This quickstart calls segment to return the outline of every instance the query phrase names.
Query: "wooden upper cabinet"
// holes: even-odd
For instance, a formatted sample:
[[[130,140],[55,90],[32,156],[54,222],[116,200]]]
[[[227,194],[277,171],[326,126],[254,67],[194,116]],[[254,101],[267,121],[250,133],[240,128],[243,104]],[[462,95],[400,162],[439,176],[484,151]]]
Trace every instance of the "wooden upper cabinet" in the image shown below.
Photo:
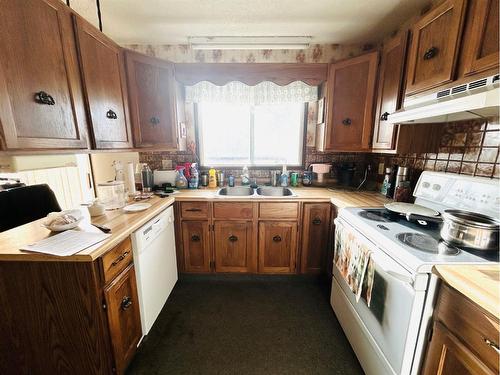
[[[379,74],[378,85],[377,105],[374,128],[372,148],[378,150],[391,150],[395,148],[397,126],[387,122],[387,116],[401,108],[403,94],[405,61],[408,38],[408,32],[405,31],[397,35],[384,44],[381,55],[381,62]]]
[[[258,255],[259,263],[258,268],[260,273],[294,273],[296,269],[297,233],[297,222],[271,221],[264,221],[259,223],[259,236]]]
[[[130,125],[128,119],[128,103],[124,62],[123,51],[119,46],[88,22],[78,16],[73,16],[77,32],[77,38],[83,79],[89,116],[94,140],[95,148],[99,149],[118,148],[129,148],[133,147]]]
[[[412,29],[412,38],[408,64],[406,95],[410,95],[451,82],[454,78],[463,25],[466,0],[445,0],[427,13],[415,23]]]
[[[123,374],[125,369],[135,353],[142,334],[139,305],[134,266],[132,264],[116,278],[104,292],[106,302],[110,333],[114,355],[116,369],[118,374]]]
[[[302,236],[301,259],[301,273],[319,273],[325,271],[325,268],[329,243],[330,215],[330,203],[304,203],[303,208],[303,223]]]
[[[374,52],[330,65],[327,92],[327,124],[325,132],[325,151],[364,151],[369,150],[373,124],[373,104],[375,91],[378,60],[378,52]]]
[[[176,89],[173,64],[166,61],[133,52],[127,50],[126,55],[127,73],[129,88],[129,95],[135,147],[148,147],[166,149],[174,149],[178,148],[177,135],[176,104]]]
[[[215,268],[216,272],[252,272],[254,261],[256,257],[254,256],[252,222],[246,221],[217,221],[214,225],[214,240]]]
[[[81,81],[70,9],[59,0],[3,0],[1,4],[2,21],[0,25],[0,146],[6,150],[27,149],[54,149],[71,148],[80,149],[88,147],[86,120]]]
[[[463,72],[464,76],[469,76],[492,69],[498,68],[499,62],[499,0],[470,0],[467,21],[466,30],[461,58],[463,62]]]

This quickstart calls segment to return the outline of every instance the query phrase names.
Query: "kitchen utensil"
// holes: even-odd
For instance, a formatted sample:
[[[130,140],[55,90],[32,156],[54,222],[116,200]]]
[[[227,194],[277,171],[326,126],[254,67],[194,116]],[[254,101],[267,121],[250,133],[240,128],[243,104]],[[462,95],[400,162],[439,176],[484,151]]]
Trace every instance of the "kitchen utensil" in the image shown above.
[[[401,202],[392,202],[390,203],[386,203],[384,206],[386,209],[394,213],[400,214],[405,216],[408,218],[412,215],[419,216],[419,218],[429,218],[438,217],[441,215],[438,211],[416,204]]]
[[[136,203],[123,207],[123,210],[126,212],[136,212],[143,211],[151,207],[151,204],[147,203]]]
[[[92,225],[100,230],[104,233],[110,233],[111,231],[111,229],[105,226],[97,224],[91,223]]]
[[[498,251],[499,241],[500,221],[487,215],[460,210],[449,209],[444,211],[442,215],[443,219],[443,225],[440,232],[441,238],[445,241],[460,248],[465,247],[483,251],[490,250],[494,250]]]
[[[49,213],[44,221],[42,222],[42,226],[54,232],[58,232],[67,230],[72,229],[78,226],[83,219],[84,218],[80,210],[77,209],[73,210],[67,210],[59,212],[55,212]],[[54,223],[54,219],[61,217],[61,218],[66,216],[70,217],[73,221],[69,223],[64,224],[60,224]]]
[[[98,193],[97,194],[100,200],[107,210],[111,210],[120,208],[124,206],[126,202],[125,190],[125,186],[123,181],[109,181],[111,182],[99,183],[97,187]]]

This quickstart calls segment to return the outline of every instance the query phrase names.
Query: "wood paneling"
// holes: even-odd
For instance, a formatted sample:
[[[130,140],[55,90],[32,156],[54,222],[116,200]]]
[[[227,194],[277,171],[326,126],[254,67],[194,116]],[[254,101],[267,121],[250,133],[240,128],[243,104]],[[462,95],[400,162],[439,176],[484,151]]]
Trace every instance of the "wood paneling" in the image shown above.
[[[184,219],[206,219],[209,217],[209,213],[208,202],[181,202],[180,205],[181,217]]]
[[[176,90],[173,64],[168,62],[131,51],[126,51],[127,76],[128,78],[131,114],[133,126],[135,147],[149,147],[165,149],[178,149],[176,109]]]
[[[0,121],[3,134],[0,133],[0,147],[10,150],[27,149],[56,149],[69,148],[82,149],[88,147],[85,110],[75,42],[70,10],[60,0],[4,0],[2,4],[2,20],[0,27]],[[41,91],[47,94],[46,100],[42,101]]]
[[[186,272],[210,272],[211,269],[210,264],[211,255],[210,250],[209,221],[183,221],[181,225],[182,227],[182,240],[184,256],[184,266]]]
[[[432,340],[429,349],[423,371],[423,375],[493,375],[499,373],[492,371],[486,366],[454,335],[441,324],[438,322],[434,324]]]
[[[116,278],[105,291],[105,296],[110,334],[112,338],[112,345],[114,354],[116,370],[118,374],[123,374],[127,366],[134,355],[142,335],[139,305],[134,267],[135,266],[131,265]]]
[[[253,204],[249,202],[215,202],[213,205],[214,218],[227,220],[228,219],[253,219]]]
[[[327,80],[327,64],[264,63],[252,63],[248,64],[236,63],[181,63],[175,65],[175,76],[178,81],[186,85],[192,85],[201,81],[209,81],[217,85],[223,85],[232,81],[238,81],[243,82],[249,85],[255,85],[264,81],[270,81],[280,85],[286,85],[295,81],[302,81],[311,85],[318,85]]]
[[[77,32],[78,46],[86,99],[95,147],[99,149],[116,148],[128,148],[132,147],[131,129],[128,117],[128,103],[125,73],[124,58],[122,50],[117,44],[107,37],[88,22],[78,16],[74,16],[75,28]]]
[[[117,246],[105,254],[100,258],[100,261],[104,278],[104,282],[107,283],[117,276],[120,273],[132,262],[132,247],[130,237],[127,238]]]
[[[252,222],[244,221],[216,221],[214,225],[214,242],[215,268],[216,272],[251,272],[254,264],[255,255],[253,244]]]
[[[297,222],[263,221],[259,223],[259,244],[258,248],[259,268],[259,273],[294,273],[296,269],[297,235]]]
[[[270,219],[274,218],[285,219],[297,219],[298,215],[299,208],[299,204],[296,202],[281,202],[277,203],[259,203],[259,217],[262,219]]]
[[[24,374],[28,375],[65,374],[85,375],[90,374],[112,374],[113,361],[105,311],[102,306],[103,298],[98,287],[98,272],[93,262],[31,262],[0,262],[0,339],[0,374]]]
[[[332,64],[329,71],[327,90],[327,121],[325,133],[325,151],[364,151],[369,149],[372,133],[374,100],[378,62],[378,52],[373,52],[355,58]]]
[[[467,19],[466,32],[464,38],[464,46],[461,57],[464,62],[464,75],[469,76],[491,69],[498,68],[499,62],[499,0],[470,0],[469,9],[469,13]]]
[[[412,38],[408,64],[406,95],[410,95],[448,83],[454,79],[465,11],[465,0],[445,0],[436,7],[432,9],[414,24],[412,31]]]
[[[408,38],[408,32],[406,31],[399,34],[384,44],[381,55],[381,62],[378,80],[378,85],[377,106],[373,136],[372,148],[378,150],[390,150],[395,149],[395,145],[397,126],[388,122],[386,117],[401,108],[403,94],[405,61]]]
[[[320,273],[325,271],[326,261],[329,242],[330,218],[330,203],[304,203],[303,208],[302,235],[301,260],[301,273]]]

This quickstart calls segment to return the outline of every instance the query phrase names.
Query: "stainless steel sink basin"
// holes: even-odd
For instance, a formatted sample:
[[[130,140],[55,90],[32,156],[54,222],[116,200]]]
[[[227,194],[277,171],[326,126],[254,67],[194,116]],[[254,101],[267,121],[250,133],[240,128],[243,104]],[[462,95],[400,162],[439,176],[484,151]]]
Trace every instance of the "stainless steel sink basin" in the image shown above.
[[[259,196],[283,197],[294,196],[294,194],[292,190],[288,188],[284,187],[259,187],[256,191]]]
[[[216,194],[219,196],[252,196],[254,193],[254,189],[250,187],[246,186],[240,186],[236,187],[224,187],[218,190]]]

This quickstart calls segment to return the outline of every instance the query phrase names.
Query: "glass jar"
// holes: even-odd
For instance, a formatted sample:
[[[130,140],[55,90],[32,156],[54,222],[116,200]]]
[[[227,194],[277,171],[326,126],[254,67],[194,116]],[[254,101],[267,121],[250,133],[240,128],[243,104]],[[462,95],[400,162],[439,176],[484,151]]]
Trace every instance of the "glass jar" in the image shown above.
[[[111,182],[99,183],[97,186],[97,194],[99,199],[104,206],[106,210],[110,210],[117,209],[124,207],[126,203],[125,185],[123,181],[109,181]]]

